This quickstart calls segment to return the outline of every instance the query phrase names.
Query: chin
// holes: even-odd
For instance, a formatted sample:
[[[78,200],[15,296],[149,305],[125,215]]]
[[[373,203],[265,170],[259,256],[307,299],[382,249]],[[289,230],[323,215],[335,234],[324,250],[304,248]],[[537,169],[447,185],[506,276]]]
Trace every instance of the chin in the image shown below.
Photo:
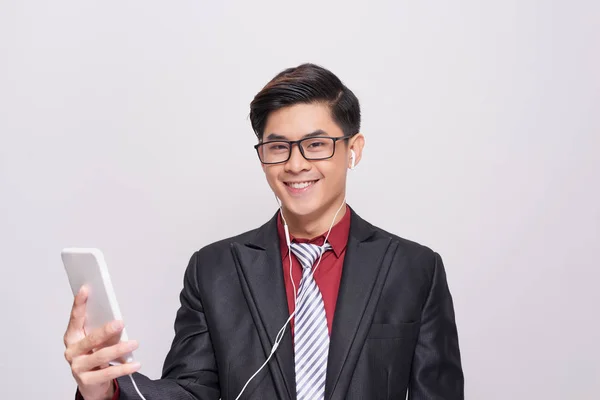
[[[284,212],[286,211],[295,215],[303,217],[306,216],[313,215],[319,211],[322,207],[322,205],[318,199],[302,199],[292,198],[286,196],[282,197],[279,197],[282,202],[284,208]]]
[[[319,207],[314,205],[306,204],[301,204],[299,205],[293,205],[292,207],[288,207],[289,211],[293,213],[294,215],[299,216],[305,217],[306,216],[312,215],[318,211]]]

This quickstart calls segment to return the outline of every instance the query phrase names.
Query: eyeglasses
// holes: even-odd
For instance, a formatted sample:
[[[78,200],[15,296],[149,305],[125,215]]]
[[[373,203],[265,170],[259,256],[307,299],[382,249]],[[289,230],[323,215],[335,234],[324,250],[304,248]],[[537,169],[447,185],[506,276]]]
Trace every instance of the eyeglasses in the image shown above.
[[[331,158],[335,154],[336,142],[342,140],[352,137],[352,134],[339,137],[320,136],[314,137],[310,137],[294,141],[286,141],[282,140],[263,142],[254,146],[258,154],[260,161],[264,164],[274,164],[285,163],[290,159],[293,145],[297,144],[302,155],[307,160],[323,160]]]

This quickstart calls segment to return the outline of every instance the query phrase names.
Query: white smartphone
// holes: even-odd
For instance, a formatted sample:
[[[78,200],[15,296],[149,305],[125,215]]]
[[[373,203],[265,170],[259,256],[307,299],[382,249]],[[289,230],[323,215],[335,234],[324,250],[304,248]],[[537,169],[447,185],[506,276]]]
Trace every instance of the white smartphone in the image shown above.
[[[86,316],[84,327],[86,334],[114,320],[122,320],[122,317],[103,254],[98,248],[64,248],[61,253],[62,259],[74,297],[83,285],[88,286],[88,298],[86,306]],[[133,353],[129,353],[121,359],[115,360],[109,364],[129,363],[133,361]],[[119,341],[127,341],[128,337],[125,329],[123,329]]]

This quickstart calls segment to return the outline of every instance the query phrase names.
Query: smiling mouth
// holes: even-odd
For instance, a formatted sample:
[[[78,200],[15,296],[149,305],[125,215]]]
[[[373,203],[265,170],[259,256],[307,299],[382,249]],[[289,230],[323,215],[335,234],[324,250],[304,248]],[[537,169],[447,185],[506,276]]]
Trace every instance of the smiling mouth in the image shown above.
[[[292,182],[284,182],[285,185],[294,189],[295,189],[299,190],[304,189],[312,185],[318,181],[319,180],[310,180],[312,181]]]

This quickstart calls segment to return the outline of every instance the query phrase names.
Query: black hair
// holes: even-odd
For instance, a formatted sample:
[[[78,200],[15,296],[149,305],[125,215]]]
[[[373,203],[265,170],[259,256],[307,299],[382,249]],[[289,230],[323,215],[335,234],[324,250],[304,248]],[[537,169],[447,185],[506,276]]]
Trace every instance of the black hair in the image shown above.
[[[323,103],[329,106],[333,120],[337,123],[345,135],[354,135],[360,131],[360,107],[358,99],[351,90],[346,87],[338,77],[328,70],[315,64],[306,63],[295,67],[286,69],[278,74],[255,96],[250,105],[250,120],[253,129],[260,142],[262,140],[267,119],[270,113],[279,109],[297,104]]]

